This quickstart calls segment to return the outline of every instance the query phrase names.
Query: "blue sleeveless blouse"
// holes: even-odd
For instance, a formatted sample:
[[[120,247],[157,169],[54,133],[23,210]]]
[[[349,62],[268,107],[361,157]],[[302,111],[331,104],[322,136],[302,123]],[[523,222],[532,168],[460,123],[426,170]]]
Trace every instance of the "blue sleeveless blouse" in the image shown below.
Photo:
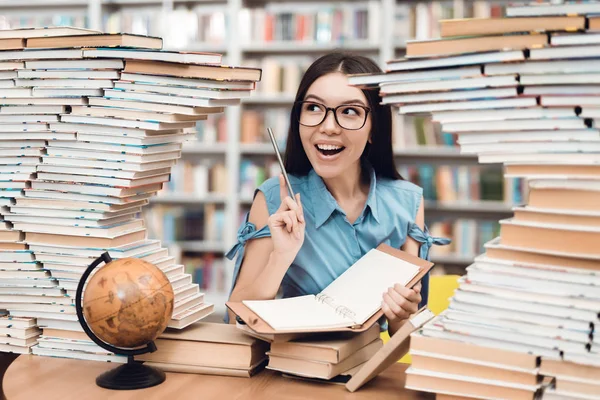
[[[429,250],[433,244],[449,244],[449,239],[432,237],[426,227],[423,231],[415,222],[423,191],[419,186],[404,180],[394,180],[378,177],[371,167],[370,188],[364,210],[352,224],[348,220],[345,213],[328,190],[320,176],[312,169],[308,175],[299,177],[288,175],[295,194],[300,192],[306,224],[304,243],[282,281],[280,291],[284,298],[319,293],[366,253],[380,244],[385,243],[395,248],[400,248],[409,236],[421,244],[419,256],[424,259],[429,259]],[[231,291],[235,285],[244,255],[244,245],[248,240],[271,236],[268,225],[257,230],[255,225],[248,222],[248,213],[238,232],[237,242],[225,256],[232,260],[237,254]],[[274,177],[264,182],[257,190],[262,192],[266,199],[269,215],[274,214],[280,205],[279,183],[278,178]],[[427,304],[429,284],[429,275],[422,279],[422,306]],[[390,282],[391,287],[396,282]]]

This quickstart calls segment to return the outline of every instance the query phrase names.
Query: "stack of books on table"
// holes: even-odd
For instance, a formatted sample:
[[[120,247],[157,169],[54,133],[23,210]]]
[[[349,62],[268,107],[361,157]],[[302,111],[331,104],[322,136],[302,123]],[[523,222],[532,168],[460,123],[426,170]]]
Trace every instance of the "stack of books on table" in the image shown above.
[[[285,342],[280,341],[272,342],[269,357],[268,369],[279,371],[287,375],[326,380],[332,380],[339,376],[347,376],[346,380],[376,353],[382,346],[382,342],[379,336],[380,329],[378,324],[375,324],[365,331],[360,333],[337,333],[314,335]]]
[[[135,357],[138,360],[145,361],[146,364],[171,372],[177,372],[249,377],[259,371],[266,363],[266,353],[269,347],[268,342],[249,337],[238,330],[235,326],[230,324],[197,322],[182,330],[167,329],[155,342],[158,351]]]
[[[500,236],[485,245],[486,250],[467,270],[445,313],[414,334],[411,346],[414,364],[407,372],[407,387],[455,397],[532,399],[540,392],[552,399],[600,399],[600,344],[598,332],[600,321],[600,251],[597,244],[600,237],[600,95],[600,37],[598,29],[600,2],[566,2],[562,4],[537,4],[508,7],[506,18],[478,20],[442,21],[442,40],[408,42],[408,58],[390,62],[387,73],[373,76],[355,76],[350,79],[355,85],[379,87],[384,103],[396,105],[405,114],[426,113],[441,124],[442,131],[456,134],[462,151],[477,154],[481,163],[505,163],[505,176],[526,178],[530,192],[526,205],[514,207],[514,217],[500,221]]]
[[[31,347],[38,343],[38,338],[40,334],[40,331],[36,324],[36,320],[33,318],[21,318],[6,316],[2,316],[0,319],[0,351],[21,354],[27,354],[31,353]]]
[[[190,130],[210,114],[223,112],[225,106],[238,104],[241,97],[248,96],[260,78],[261,70],[221,65],[221,55],[212,53],[185,53],[161,51],[161,38],[124,34],[108,34],[75,28],[47,28],[0,31],[0,46],[14,46],[0,53],[0,86],[6,86],[0,104],[0,200],[2,220],[0,227],[1,266],[6,278],[0,276],[0,293],[10,297],[0,305],[14,316],[37,318],[38,325],[49,330],[33,352],[86,359],[95,349],[101,356],[111,356],[90,341],[76,344],[70,334],[82,331],[75,312],[74,299],[79,278],[92,261],[106,251],[114,258],[137,257],[153,263],[167,275],[175,292],[175,311],[168,327],[182,328],[210,314],[213,306],[207,303],[192,279],[159,242],[148,239],[140,211],[170,177],[171,168],[180,156],[182,143],[190,137]]]

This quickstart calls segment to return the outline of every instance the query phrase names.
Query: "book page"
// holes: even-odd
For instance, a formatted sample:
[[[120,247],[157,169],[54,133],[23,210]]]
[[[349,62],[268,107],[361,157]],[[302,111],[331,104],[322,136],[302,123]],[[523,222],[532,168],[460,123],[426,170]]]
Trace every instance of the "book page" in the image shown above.
[[[332,298],[334,308],[340,306],[346,307],[355,314],[351,316],[356,324],[362,324],[378,311],[381,305],[383,292],[396,284],[406,285],[419,272],[419,267],[399,258],[390,255],[376,249],[372,249],[321,292]]]
[[[354,325],[352,320],[335,313],[335,310],[328,305],[317,301],[314,295],[307,295],[303,296],[273,300],[247,300],[242,303],[259,316],[273,328],[279,331],[293,330],[294,331],[311,330],[319,328],[330,328],[351,326]]]

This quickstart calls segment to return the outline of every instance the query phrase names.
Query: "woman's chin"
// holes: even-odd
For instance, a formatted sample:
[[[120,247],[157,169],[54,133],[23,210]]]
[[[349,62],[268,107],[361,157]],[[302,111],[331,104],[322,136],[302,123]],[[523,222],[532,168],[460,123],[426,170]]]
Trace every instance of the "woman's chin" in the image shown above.
[[[337,163],[328,165],[320,163],[313,164],[313,166],[316,173],[323,179],[334,178],[341,175],[344,169],[341,165]]]

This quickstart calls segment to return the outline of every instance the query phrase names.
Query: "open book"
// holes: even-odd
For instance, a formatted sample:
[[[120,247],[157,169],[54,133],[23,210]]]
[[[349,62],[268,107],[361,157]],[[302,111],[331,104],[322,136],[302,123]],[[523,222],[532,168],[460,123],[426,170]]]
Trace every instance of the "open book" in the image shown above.
[[[434,264],[402,251],[383,244],[371,250],[350,267],[319,294],[272,300],[254,300],[242,301],[244,305],[276,331],[283,332],[317,331],[327,329],[360,327],[381,309],[382,295],[388,288],[396,284],[413,287],[429,270]]]

